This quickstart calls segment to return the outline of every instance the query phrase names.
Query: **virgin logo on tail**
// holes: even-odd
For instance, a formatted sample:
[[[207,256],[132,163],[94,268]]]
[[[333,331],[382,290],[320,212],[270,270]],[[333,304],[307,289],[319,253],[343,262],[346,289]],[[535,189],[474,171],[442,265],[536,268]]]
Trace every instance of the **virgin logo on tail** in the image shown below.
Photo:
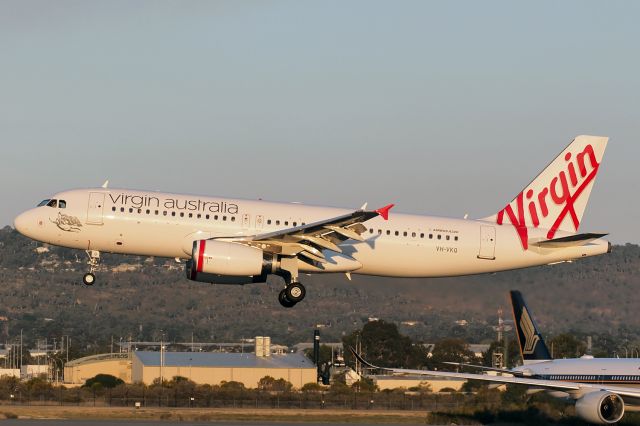
[[[550,181],[541,184],[537,179],[527,188],[518,194],[515,200],[498,212],[496,221],[499,226],[503,224],[505,212],[511,224],[515,227],[524,249],[528,249],[528,226],[537,228],[542,224],[550,224],[547,238],[552,239],[566,217],[570,217],[575,231],[577,231],[580,223],[581,213],[576,215],[575,204],[588,186],[595,179],[600,166],[594,148],[591,144],[587,144],[581,152],[574,156],[572,152],[567,151],[564,157],[564,170],[560,170]],[[549,215],[558,213],[556,217],[549,217]],[[562,207],[559,211],[553,206]],[[532,187],[542,188],[536,191]],[[545,175],[546,170],[539,177]],[[550,167],[554,166],[555,162]]]

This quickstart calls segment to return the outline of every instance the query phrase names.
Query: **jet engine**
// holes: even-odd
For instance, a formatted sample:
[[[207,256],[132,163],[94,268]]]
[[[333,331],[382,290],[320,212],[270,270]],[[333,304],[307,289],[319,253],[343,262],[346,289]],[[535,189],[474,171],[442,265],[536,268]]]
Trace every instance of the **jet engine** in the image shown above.
[[[624,403],[621,397],[614,393],[603,391],[599,391],[586,394],[577,400],[575,406],[577,416],[588,423],[597,424],[611,424],[616,423],[621,420],[624,414]]]
[[[260,282],[266,282],[267,275],[274,272],[276,257],[259,249],[237,243],[213,240],[199,240],[193,242],[192,259],[186,263],[187,278],[196,281],[223,284],[244,284]]]

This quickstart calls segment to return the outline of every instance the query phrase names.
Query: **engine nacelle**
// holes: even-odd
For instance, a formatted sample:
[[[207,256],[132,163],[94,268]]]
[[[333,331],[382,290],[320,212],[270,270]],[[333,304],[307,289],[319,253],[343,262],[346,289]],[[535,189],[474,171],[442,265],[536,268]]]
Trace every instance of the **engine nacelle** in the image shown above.
[[[624,403],[622,399],[619,395],[610,392],[602,391],[588,393],[577,400],[575,406],[577,416],[588,423],[597,424],[611,424],[616,423],[621,420],[624,414]]]
[[[236,243],[213,240],[199,240],[193,242],[192,258],[187,264],[186,268],[187,278],[195,281],[225,284],[244,284],[258,282],[266,282],[267,275],[274,272],[274,255],[266,253],[259,249]]]

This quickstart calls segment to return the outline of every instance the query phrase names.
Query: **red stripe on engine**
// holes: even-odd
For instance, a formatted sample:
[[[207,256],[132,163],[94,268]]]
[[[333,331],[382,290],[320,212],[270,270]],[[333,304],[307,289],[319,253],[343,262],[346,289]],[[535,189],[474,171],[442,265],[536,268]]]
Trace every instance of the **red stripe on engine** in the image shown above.
[[[198,258],[197,268],[197,272],[202,272],[203,269],[204,255],[206,240],[202,240],[198,243],[200,244]]]

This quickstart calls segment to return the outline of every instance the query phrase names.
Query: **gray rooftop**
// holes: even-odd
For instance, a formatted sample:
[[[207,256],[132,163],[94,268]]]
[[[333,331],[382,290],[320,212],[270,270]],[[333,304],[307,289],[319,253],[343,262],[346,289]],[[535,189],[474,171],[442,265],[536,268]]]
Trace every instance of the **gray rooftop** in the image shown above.
[[[291,354],[273,355],[269,357],[258,357],[253,353],[229,353],[207,352],[164,352],[164,366],[173,366],[184,367],[188,366],[205,367],[259,368],[315,368],[312,362],[302,354],[295,353]],[[144,366],[160,366],[160,352],[154,351],[137,351],[133,354]]]

